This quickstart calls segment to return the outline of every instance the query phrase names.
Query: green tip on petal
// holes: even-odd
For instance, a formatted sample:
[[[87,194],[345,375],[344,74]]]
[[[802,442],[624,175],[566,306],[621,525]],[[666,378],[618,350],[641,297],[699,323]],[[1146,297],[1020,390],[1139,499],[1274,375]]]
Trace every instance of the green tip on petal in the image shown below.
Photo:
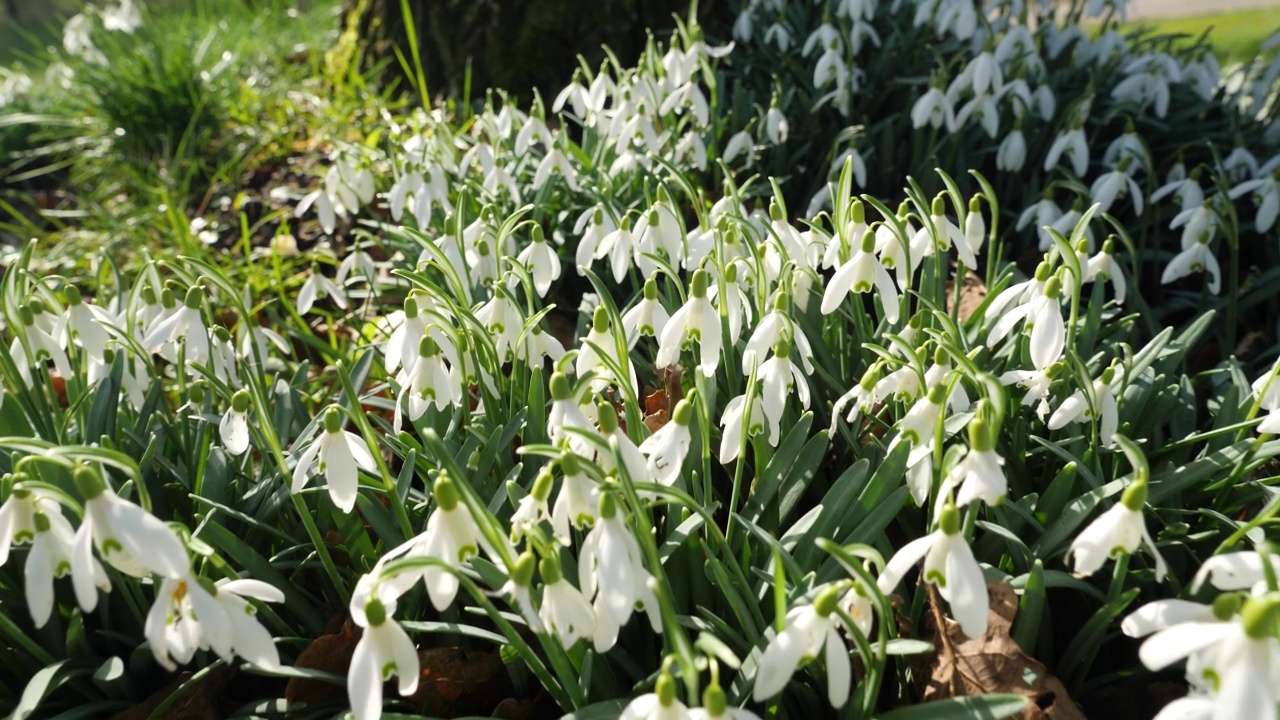
[[[27,305],[35,316],[45,313],[47,309],[43,300],[39,297],[31,297],[28,301]]]
[[[405,299],[404,306],[404,312],[407,319],[414,319],[418,316],[419,312],[418,304],[416,298],[410,296]]]
[[[949,502],[943,508],[940,514],[939,521],[939,528],[945,534],[949,536],[959,534],[961,527],[961,518],[959,509],[953,504]]]
[[[945,200],[944,196],[940,195],[935,197],[931,206],[931,214],[935,216],[943,216],[945,213]]]
[[[232,409],[238,413],[243,413],[248,410],[250,403],[250,396],[247,390],[242,389],[235,392],[232,397],[231,404]]]
[[[1108,385],[1115,380],[1115,366],[1113,365],[1104,370],[1100,378],[1101,382]]]
[[[34,514],[33,520],[37,533],[44,533],[49,531],[51,527],[50,521],[44,512],[38,512]]]
[[[1109,255],[1114,255],[1114,246],[1116,238],[1116,235],[1111,235],[1104,241],[1101,253]]]
[[[724,691],[718,683],[713,683],[704,690],[703,697],[703,706],[708,716],[715,718],[723,716],[727,709],[727,697]]]
[[[580,460],[577,455],[571,452],[566,452],[557,460],[561,470],[566,476],[576,476],[582,472]]]
[[[536,224],[532,226],[531,237],[533,243],[541,243],[545,242],[544,232],[541,226]]]
[[[699,269],[694,272],[691,283],[691,295],[695,298],[702,298],[706,297],[706,292],[708,280],[706,271]]]
[[[29,306],[23,305],[18,307],[18,314],[20,322],[24,326],[31,326],[35,324],[34,315]]]
[[[1225,622],[1231,619],[1241,608],[1245,597],[1238,593],[1224,593],[1216,597],[1212,605],[1214,617],[1221,622]]]
[[[928,401],[935,405],[942,405],[945,400],[947,388],[944,383],[940,383],[930,388],[928,395]]]
[[[652,275],[645,282],[643,291],[645,299],[651,301],[656,300],[658,295],[658,290],[656,280]]]
[[[873,230],[867,229],[863,234],[861,239],[860,248],[863,253],[870,253],[874,252],[875,246],[875,234]]]
[[[770,201],[769,214],[771,219],[775,221],[781,221],[784,219],[782,213],[781,207],[776,198],[775,198]]]
[[[176,306],[176,295],[171,289],[166,287],[161,294],[161,304],[165,309],[170,309]]]
[[[73,471],[73,481],[82,497],[86,502],[94,499],[106,492],[106,485],[99,472],[90,465],[81,465]]]
[[[205,389],[205,381],[195,381],[188,387],[189,398],[193,403],[198,404],[202,403],[204,401]]]
[[[977,213],[981,211],[982,195],[979,194],[974,196],[969,200],[968,207],[969,212],[973,213]]]
[[[1245,599],[1240,610],[1241,619],[1246,635],[1252,639],[1258,640],[1270,637],[1275,629],[1276,611],[1280,606],[1280,600],[1273,595],[1257,597],[1250,597]]]
[[[1056,299],[1061,297],[1062,285],[1059,275],[1055,275],[1046,282],[1044,290],[1044,295],[1050,299]]]
[[[81,293],[77,287],[73,285],[68,285],[65,290],[65,296],[67,304],[72,306],[79,305],[82,301]]]
[[[337,406],[332,406],[327,409],[323,418],[323,423],[325,431],[330,434],[336,433],[342,430],[344,423],[344,419],[340,410]]]
[[[418,349],[421,357],[433,357],[439,353],[439,346],[429,334],[425,334],[420,340]]]
[[[865,207],[862,201],[858,199],[854,199],[850,207],[850,211],[851,221],[856,224],[860,224],[865,223]]]
[[[1037,267],[1035,274],[1035,279],[1041,282],[1047,282],[1052,277],[1053,267],[1051,263],[1047,260],[1041,262]]]
[[[605,401],[601,401],[597,403],[597,420],[601,433],[605,435],[611,435],[619,428],[619,423],[616,411],[612,405]]]
[[[609,318],[607,308],[603,305],[599,305],[594,309],[592,324],[592,331],[599,333],[607,332],[609,325]]]
[[[994,446],[994,439],[987,422],[981,418],[975,418],[968,424],[968,431],[971,449],[978,452],[989,452],[993,450]]]
[[[433,491],[437,504],[442,510],[451,511],[455,509],[461,501],[461,496],[455,483],[448,474],[442,473],[434,482]]]
[[[530,493],[535,500],[539,502],[545,502],[549,499],[554,483],[554,476],[551,470],[550,466],[544,466],[536,476]]]
[[[557,372],[552,374],[550,381],[550,392],[553,400],[560,401],[565,401],[571,399],[572,395],[572,390],[567,377],[562,373]]]

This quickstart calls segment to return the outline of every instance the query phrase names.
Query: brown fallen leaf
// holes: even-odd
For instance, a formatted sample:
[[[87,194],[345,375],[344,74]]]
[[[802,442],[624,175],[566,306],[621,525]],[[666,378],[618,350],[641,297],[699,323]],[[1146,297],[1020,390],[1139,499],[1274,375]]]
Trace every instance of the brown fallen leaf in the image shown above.
[[[236,667],[224,666],[214,670],[188,688],[164,710],[162,717],[168,720],[218,720],[226,715],[219,708],[219,700],[228,682],[237,672]],[[192,672],[183,672],[172,682],[137,704],[113,715],[110,720],[147,720],[160,705],[192,677]]]
[[[300,653],[294,663],[294,667],[319,670],[345,676],[348,670],[360,634],[358,629],[348,620],[339,632],[318,637]],[[342,702],[347,699],[346,687],[319,680],[291,678],[286,686],[285,697],[290,703]]]
[[[988,291],[982,279],[971,270],[966,269],[964,278],[960,289],[959,316],[961,323],[967,322],[978,308],[985,301]],[[947,312],[951,313],[955,303],[954,280],[949,280],[947,284],[946,298],[947,304]]]
[[[1018,598],[1012,587],[1003,583],[988,583],[989,609],[987,631],[982,637],[972,638],[965,636],[956,621],[943,617],[935,593],[930,592],[930,604],[936,618],[941,618],[947,630],[938,639],[939,649],[927,674],[922,700],[928,702],[954,697],[998,693],[1012,693],[1027,696],[1031,701],[1018,717],[1024,720],[1086,720],[1057,677],[1050,675],[1044,665],[1025,654],[1009,634],[1018,606]]]
[[[442,647],[419,651],[421,670],[418,690],[410,699],[424,715],[442,718],[483,715],[489,715],[502,700],[509,697],[513,689],[509,675],[500,657],[496,654],[457,647]]]

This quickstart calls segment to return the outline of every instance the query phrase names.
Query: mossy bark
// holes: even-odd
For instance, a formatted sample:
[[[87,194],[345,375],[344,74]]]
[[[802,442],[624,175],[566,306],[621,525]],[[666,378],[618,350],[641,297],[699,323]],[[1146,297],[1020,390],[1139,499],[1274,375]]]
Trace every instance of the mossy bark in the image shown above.
[[[469,67],[472,99],[482,97],[485,88],[500,88],[527,101],[533,89],[554,95],[572,76],[581,53],[594,68],[606,57],[601,45],[608,45],[623,63],[635,62],[644,48],[650,27],[660,40],[676,26],[672,14],[687,15],[690,0],[408,0],[430,96],[462,97]],[[358,42],[361,69],[381,68],[379,78],[382,83],[399,82],[406,88],[412,88],[395,53],[397,47],[413,67],[401,0],[343,0],[345,31]],[[699,5],[699,17],[711,17],[716,10],[725,15],[725,0],[702,0]]]

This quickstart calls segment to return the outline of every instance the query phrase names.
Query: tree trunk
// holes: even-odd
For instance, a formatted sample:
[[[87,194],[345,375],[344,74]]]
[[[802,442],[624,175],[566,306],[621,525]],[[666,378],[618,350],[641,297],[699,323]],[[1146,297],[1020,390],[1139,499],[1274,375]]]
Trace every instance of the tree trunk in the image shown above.
[[[690,0],[408,0],[429,94],[462,98],[469,65],[471,99],[478,99],[487,88],[501,88],[526,101],[535,87],[544,97],[553,96],[571,79],[580,52],[594,69],[606,57],[601,45],[608,45],[623,63],[633,63],[643,50],[649,28],[661,39],[675,26],[672,14],[687,15]],[[365,71],[380,67],[378,78],[382,83],[400,82],[403,88],[413,88],[396,55],[397,47],[412,69],[414,65],[400,0],[342,0],[346,39]],[[724,0],[702,0],[699,15],[706,18],[716,6],[725,15]]]

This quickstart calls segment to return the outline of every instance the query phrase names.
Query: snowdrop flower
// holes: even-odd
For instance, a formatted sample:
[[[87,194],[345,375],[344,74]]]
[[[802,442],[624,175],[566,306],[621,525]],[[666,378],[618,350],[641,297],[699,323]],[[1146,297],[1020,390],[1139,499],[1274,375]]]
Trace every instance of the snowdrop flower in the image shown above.
[[[859,250],[834,273],[826,288],[820,310],[825,315],[831,314],[841,305],[850,292],[863,293],[878,291],[885,318],[891,324],[896,324],[899,318],[898,292],[891,277],[874,253],[875,247],[875,235],[870,229],[863,232]]]
[[[660,337],[671,317],[658,299],[656,279],[652,276],[646,279],[641,300],[621,317],[621,321],[628,340],[628,347],[633,348],[641,336]]]
[[[401,409],[407,398],[408,412],[411,421],[416,421],[423,416],[428,408],[434,405],[440,411],[446,411],[453,405],[462,405],[462,381],[456,367],[451,368],[446,365],[439,347],[430,335],[425,335],[421,338],[416,360],[397,379],[401,386],[397,399],[393,426],[398,433],[402,425]]]
[[[116,322],[113,316],[100,307],[83,302],[78,288],[69,284],[65,292],[66,296],[65,325],[67,329],[90,357],[101,360],[107,345],[111,337],[108,331]]]
[[[1260,433],[1273,434],[1280,433],[1280,400],[1280,380],[1276,380],[1276,373],[1274,369],[1260,377],[1252,383],[1252,390],[1258,397],[1258,408],[1267,412],[1266,416],[1255,430]]]
[[[673,486],[678,478],[691,443],[690,423],[693,415],[693,407],[689,399],[680,399],[673,411],[671,420],[643,441],[639,446],[639,451],[647,457],[646,464],[649,478],[653,481],[668,486]]]
[[[86,13],[79,13],[68,20],[63,30],[63,47],[69,55],[82,57],[91,64],[105,67],[107,63],[106,57],[94,44],[92,40],[93,21],[90,15]]]
[[[987,506],[995,506],[1003,501],[1008,491],[1007,480],[1002,469],[1005,460],[994,450],[996,434],[980,416],[970,421],[968,428],[970,448],[951,472],[951,482],[959,487],[955,502],[958,507],[962,507],[977,499],[981,499]]]
[[[776,448],[780,435],[780,428],[787,398],[791,395],[792,389],[796,392],[804,408],[808,409],[810,397],[806,377],[790,360],[791,343],[782,339],[774,348],[774,354],[759,367],[758,373],[762,386],[762,394],[764,415],[769,427],[769,443]]]
[[[755,150],[754,137],[751,132],[751,125],[731,136],[726,144],[722,158],[726,165],[730,165],[740,154],[745,156],[747,166],[751,163],[754,157]]]
[[[961,519],[958,509],[949,503],[941,510],[937,529],[928,536],[912,541],[900,549],[887,563],[877,582],[879,590],[886,595],[896,588],[908,571],[923,558],[924,562],[922,581],[935,583],[941,596],[948,601],[952,613],[965,635],[974,638],[983,636],[987,627],[988,604],[986,585],[982,572],[961,530]]]
[[[784,629],[772,638],[758,662],[753,695],[755,702],[763,702],[780,693],[798,668],[822,654],[827,669],[828,683],[827,699],[834,708],[841,708],[848,699],[852,681],[852,668],[848,652],[839,631],[841,624],[839,615],[835,610],[841,597],[839,585],[829,585],[820,592],[811,605],[795,606],[786,615]]]
[[[450,476],[442,472],[433,485],[436,508],[429,517],[424,531],[391,550],[378,562],[378,569],[384,573],[386,565],[399,559],[422,558],[434,558],[455,569],[478,552],[483,542],[480,532],[469,510],[462,501],[461,493]],[[459,588],[459,582],[454,572],[433,564],[399,572],[386,581],[401,592],[410,588],[420,579],[426,587],[432,606],[440,612],[452,605]]]
[[[36,367],[42,367],[45,360],[51,360],[58,374],[64,378],[74,377],[70,361],[61,342],[53,336],[66,334],[60,331],[51,334],[37,323],[32,307],[42,308],[37,299],[18,307],[18,314],[22,329],[17,332],[10,346],[10,354],[13,358],[20,374],[29,386],[34,382],[27,353],[36,361]]]
[[[765,115],[764,125],[766,136],[771,144],[778,145],[786,143],[789,133],[789,123],[779,107],[776,98]]]
[[[119,4],[101,9],[101,14],[104,28],[109,31],[120,31],[131,34],[142,25],[142,18],[139,10],[132,0],[120,0]]]
[[[927,248],[924,254],[930,254],[935,246],[943,252],[949,251],[954,243],[961,263],[967,268],[977,268],[976,253],[979,249],[972,246],[964,232],[945,215],[945,199],[940,195],[931,203],[930,218],[937,235],[931,235],[928,226],[922,226],[912,241],[913,249],[918,245],[923,248]]]
[[[1126,294],[1126,283],[1123,272],[1113,255],[1115,241],[1109,237],[1103,244],[1101,251],[1088,259],[1085,270],[1083,283],[1093,282],[1099,279],[1109,280],[1112,284],[1117,304],[1123,304]]]
[[[580,434],[566,432],[566,428],[574,428],[582,432],[590,433],[594,431],[591,421],[587,418],[574,395],[568,379],[564,374],[557,372],[550,377],[549,386],[553,404],[548,415],[547,427],[548,437],[552,443],[568,447],[573,452],[582,456],[591,456],[595,448],[594,444]]]
[[[623,217],[618,228],[607,234],[601,239],[594,255],[595,260],[609,256],[615,282],[621,283],[632,266],[632,258],[639,255],[639,249],[631,229],[630,218]],[[645,263],[652,263],[646,259]]]
[[[250,441],[250,434],[247,416],[250,403],[249,391],[241,389],[233,394],[230,406],[222,418],[219,425],[219,435],[225,449],[233,455],[241,455],[248,449]]]
[[[24,566],[25,582],[25,599],[35,627],[40,628],[47,623],[55,606],[54,579],[71,573],[71,559],[75,533],[56,501],[51,496],[35,491],[16,490],[15,494],[24,492],[28,496],[22,503],[30,507],[17,510],[27,517],[10,517],[29,525],[22,537],[4,528],[5,518],[0,517],[0,545],[4,546],[4,555],[8,553],[7,546],[11,536],[18,542],[29,540],[32,544]],[[109,588],[110,584],[101,565],[94,559],[91,564],[98,587]]]
[[[166,318],[158,322],[147,334],[142,342],[143,346],[150,351],[159,353],[168,359],[176,361],[177,354],[174,348],[177,342],[184,342],[186,363],[206,364],[210,357],[209,331],[204,322],[201,310],[204,304],[204,291],[201,286],[195,285],[188,289],[182,306]]]
[[[765,430],[765,417],[761,400],[758,394],[753,393],[748,406],[746,394],[737,396],[729,401],[721,418],[722,438],[718,456],[722,464],[726,465],[738,458],[742,450],[744,424],[747,438],[758,436]],[[777,440],[773,439],[770,444],[776,447]]]
[[[1021,127],[1021,120],[1019,119],[1013,131],[1007,134],[998,147],[996,160],[997,168],[1003,171],[1012,172],[1021,171],[1025,164],[1027,153],[1027,143]]]
[[[188,557],[182,542],[169,525],[134,504],[119,497],[109,490],[97,469],[82,465],[73,472],[73,480],[84,501],[84,516],[74,538],[71,561],[73,587],[80,607],[86,612],[92,612],[97,606],[97,590],[110,587],[102,568],[93,558],[92,549],[96,547],[101,558],[121,572],[137,577],[145,577],[153,573],[169,578],[183,576],[189,569]]]
[[[648,614],[651,627],[655,633],[661,632],[661,621],[656,598],[649,584],[652,577],[644,566],[638,542],[630,529],[624,524],[622,512],[611,493],[601,493],[599,503],[599,518],[583,542],[579,558],[579,584],[585,597],[592,600],[597,622],[594,637],[594,646],[597,652],[606,652],[616,644],[619,629],[626,625],[636,607],[641,605]]]
[[[855,198],[848,206],[848,220],[844,228],[839,228],[837,232],[829,238],[820,267],[824,269],[830,269],[840,265],[843,258],[850,257],[850,245],[855,242],[862,242],[865,233],[869,230],[875,232],[879,228],[872,228],[866,223],[865,212],[865,207],[861,200]]]
[[[0,506],[0,567],[6,563],[13,545],[20,545],[32,542],[37,531],[35,517],[38,512],[50,515],[61,512],[55,497],[41,489],[24,487],[21,474],[17,474],[11,493]]]
[[[813,353],[811,345],[801,329],[789,316],[786,310],[790,305],[790,296],[785,292],[779,292],[774,298],[773,309],[763,317],[744,348],[742,369],[744,376],[749,376],[752,370],[757,370],[769,351],[784,339],[790,341],[794,349],[798,351],[806,374],[811,375],[815,372],[812,363]]]
[[[358,468],[375,475],[378,471],[369,448],[359,436],[343,429],[344,419],[340,410],[334,405],[325,411],[320,431],[299,459],[292,476],[291,492],[298,493],[306,486],[312,464],[316,465],[317,472],[325,475],[331,498],[336,506],[344,513],[350,512],[354,505],[359,485]]]
[[[1105,445],[1111,445],[1118,425],[1118,411],[1117,402],[1111,385],[1120,373],[1118,366],[1114,362],[1092,384],[1092,404],[1087,400],[1083,390],[1078,390],[1065,400],[1053,413],[1048,422],[1048,429],[1053,430],[1059,429],[1072,422],[1086,422],[1098,418],[1100,423],[1099,428],[1099,440]]]
[[[594,392],[603,392],[611,384],[621,387],[628,383],[633,392],[638,394],[640,390],[634,365],[630,361],[625,351],[619,352],[617,339],[610,325],[608,310],[603,305],[595,307],[591,327],[579,350],[575,363],[575,373],[581,378],[590,377],[590,386]],[[627,379],[618,376],[620,372],[627,372]]]
[[[945,123],[948,131],[954,131],[956,124],[956,118],[953,104],[941,87],[936,84],[932,84],[929,89],[912,106],[911,117],[914,128],[919,129],[927,125],[936,130]]]
[[[494,295],[475,312],[476,319],[490,332],[496,355],[505,362],[513,358],[518,340],[525,321],[523,317],[505,288],[500,286],[494,288]]]
[[[711,305],[707,297],[707,276],[705,270],[699,269],[693,273],[688,300],[671,317],[659,338],[659,348],[655,363],[660,369],[675,364],[684,345],[693,340],[698,341],[700,352],[699,370],[708,378],[712,378],[719,363],[722,344],[722,338],[719,315]]]
[[[828,435],[834,434],[836,424],[845,407],[849,407],[848,413],[845,419],[848,424],[852,425],[861,413],[870,412],[881,399],[877,392],[883,365],[879,361],[871,365],[857,384],[835,401],[832,410],[832,425]]]
[[[156,660],[163,667],[171,672],[191,661],[196,650],[203,647],[211,648],[223,659],[228,661],[233,657],[231,624],[224,609],[215,601],[213,584],[185,572],[180,576],[165,579],[160,586],[156,599],[146,617],[144,624],[144,631]]]
[[[729,706],[725,692],[717,682],[714,680],[703,692],[703,707],[690,709],[689,714],[691,720],[760,720],[759,716],[746,709]]]
[[[1053,246],[1052,238],[1044,227],[1053,226],[1063,215],[1061,208],[1053,201],[1051,190],[1046,189],[1045,194],[1040,200],[1027,207],[1020,215],[1015,228],[1019,231],[1034,223],[1040,242],[1039,249],[1043,251]]]
[[[1193,593],[1197,593],[1206,580],[1218,590],[1227,591],[1249,590],[1257,594],[1266,590],[1264,563],[1272,565],[1272,571],[1280,571],[1280,558],[1272,554],[1264,554],[1254,551],[1242,551],[1212,556],[1203,563],[1194,577],[1189,589]]]
[[[1205,200],[1204,192],[1199,183],[1201,168],[1197,167],[1190,176],[1176,177],[1171,177],[1168,182],[1160,187],[1151,195],[1150,200],[1153,204],[1168,196],[1172,196],[1179,202],[1181,210],[1187,210],[1203,205]]]
[[[1157,582],[1162,582],[1167,570],[1164,561],[1145,526],[1143,512],[1148,490],[1146,460],[1142,459],[1138,448],[1121,436],[1116,436],[1116,440],[1131,459],[1135,459],[1135,482],[1125,489],[1120,501],[1084,529],[1071,544],[1068,553],[1074,559],[1074,573],[1078,576],[1088,576],[1098,571],[1108,558],[1135,552],[1140,544],[1145,543],[1155,557]]]
[[[1133,178],[1129,170],[1132,160],[1132,156],[1123,156],[1114,169],[1096,178],[1089,189],[1094,203],[1099,204],[1099,212],[1107,213],[1116,199],[1127,195],[1132,198],[1135,214],[1141,215],[1143,208],[1143,197],[1141,189]]]
[[[988,335],[987,341],[988,347],[995,347],[1021,320],[1030,330],[1030,352],[1034,368],[1042,370],[1060,358],[1065,350],[1066,331],[1061,309],[1062,287],[1059,274],[1047,279],[1040,291],[1027,293],[1028,301],[1004,313]]]
[[[546,632],[555,636],[565,649],[572,648],[580,639],[593,637],[596,624],[596,614],[592,606],[579,590],[564,578],[559,562],[551,553],[540,559],[539,568],[543,584],[542,601],[538,616]]]
[[[313,266],[297,297],[297,308],[299,315],[304,315],[310,312],[317,300],[329,296],[339,308],[344,310],[349,306],[345,291],[337,284],[325,277],[318,267]]]
[[[646,457],[621,428],[617,409],[607,401],[601,400],[597,405],[597,419],[600,435],[610,446],[608,450],[601,448],[596,454],[596,461],[607,475],[620,476],[623,471],[631,481],[643,480],[648,477]],[[615,454],[621,458],[621,465],[615,458]],[[641,492],[641,497],[649,494]]]
[[[581,214],[575,223],[573,233],[579,237],[579,241],[575,256],[575,262],[579,275],[583,275],[584,268],[589,268],[594,260],[604,256],[604,254],[597,254],[597,250],[604,239],[617,229],[612,220],[611,216],[605,212],[603,206],[598,205],[587,209]]]
[[[532,241],[517,257],[518,262],[528,268],[539,297],[544,297],[554,281],[560,277],[561,267],[557,253],[545,241],[541,226],[535,225],[532,231]]]
[[[405,299],[403,312],[397,322],[390,316],[386,318],[387,325],[395,325],[387,341],[383,346],[384,366],[388,374],[395,374],[403,362],[407,366],[414,358],[422,338],[428,331],[427,315],[421,311],[420,306],[430,308],[435,305],[428,296],[411,294]]]
[[[1221,290],[1222,276],[1218,261],[1208,246],[1209,234],[1206,230],[1198,240],[1178,253],[1166,267],[1161,277],[1161,284],[1168,284],[1196,272],[1206,272],[1209,276],[1206,288],[1216,296]]]
[[[1087,141],[1082,122],[1076,119],[1069,130],[1061,131],[1055,138],[1045,158],[1043,167],[1046,173],[1056,167],[1064,156],[1071,162],[1071,167],[1077,177],[1083,177],[1087,171],[1089,159],[1089,151]]]
[[[1170,84],[1182,83],[1182,69],[1178,62],[1167,54],[1152,52],[1129,61],[1122,69],[1127,76],[1113,87],[1111,94],[1113,99],[1123,102],[1131,102],[1143,109],[1153,105],[1155,114],[1159,118],[1164,118],[1167,114],[1171,97]]]
[[[420,672],[418,651],[402,627],[390,617],[396,608],[394,598],[368,597],[357,607],[361,594],[354,594],[352,600],[351,614],[354,622],[364,630],[352,656],[347,677],[348,694],[355,720],[375,720],[381,716],[383,686],[393,673],[398,676],[398,690],[401,696],[411,696],[417,689]]]
[[[619,716],[619,720],[691,720],[690,710],[676,697],[677,687],[675,681],[665,669],[658,676],[655,686],[655,692],[639,695],[627,705]]]
[[[583,471],[581,458],[570,451],[565,451],[556,461],[563,475],[560,491],[552,507],[551,520],[554,536],[566,545],[572,543],[571,527],[579,529],[593,525],[597,518],[599,503],[600,489],[597,483]]]
[[[1027,407],[1035,407],[1036,414],[1044,422],[1052,410],[1048,400],[1050,387],[1053,380],[1061,370],[1062,363],[1055,363],[1046,368],[1031,370],[1013,370],[1006,372],[1000,376],[999,380],[1002,385],[1016,384],[1023,388],[1026,392],[1020,404]]]
[[[529,493],[520,499],[509,520],[510,538],[513,543],[518,543],[529,534],[532,529],[539,526],[542,522],[552,520],[548,502],[554,481],[550,464],[542,468],[536,476]]]
[[[1277,217],[1280,216],[1280,169],[1267,176],[1248,180],[1236,186],[1229,191],[1229,197],[1234,200],[1251,193],[1257,206],[1257,212],[1255,216],[1255,230],[1259,233],[1266,233],[1275,225]]]

